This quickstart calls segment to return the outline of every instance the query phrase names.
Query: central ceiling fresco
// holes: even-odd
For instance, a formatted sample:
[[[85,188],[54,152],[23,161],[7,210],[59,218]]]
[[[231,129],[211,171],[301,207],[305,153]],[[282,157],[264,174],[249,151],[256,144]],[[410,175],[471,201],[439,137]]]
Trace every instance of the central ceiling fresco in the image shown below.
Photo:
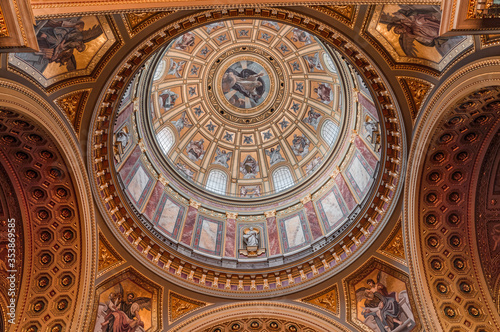
[[[189,181],[216,194],[240,198],[252,198],[275,194],[303,182],[326,161],[336,145],[339,131],[345,118],[340,77],[331,53],[312,35],[297,28],[272,21],[244,19],[213,23],[186,33],[172,42],[166,49],[160,61],[156,62],[151,91],[151,125],[164,157],[179,174]]]

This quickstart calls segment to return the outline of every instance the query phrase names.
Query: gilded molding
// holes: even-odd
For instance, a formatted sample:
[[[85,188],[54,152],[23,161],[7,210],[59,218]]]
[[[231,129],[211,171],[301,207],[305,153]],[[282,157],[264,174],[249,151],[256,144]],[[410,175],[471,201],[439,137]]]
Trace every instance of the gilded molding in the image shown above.
[[[427,98],[434,87],[434,84],[424,80],[412,77],[401,76],[397,78],[402,88],[408,103],[410,110],[410,114],[414,124],[419,112],[423,104]]]
[[[387,239],[377,251],[390,258],[404,265],[408,265],[407,264],[406,256],[404,250],[405,250],[403,234],[402,232],[401,217],[400,217],[394,228],[391,232]]]
[[[73,126],[74,129],[78,134],[80,129],[82,117],[84,112],[85,106],[89,96],[92,89],[84,89],[71,92],[63,95],[55,99],[56,104],[67,116]]]
[[[125,261],[117,251],[116,251],[105,237],[103,233],[99,229],[98,254],[98,261],[97,276],[98,278],[108,272],[125,263]]]
[[[169,290],[168,293],[168,321],[169,325],[178,320],[184,316],[212,304],[206,302],[200,301],[181,295]]]

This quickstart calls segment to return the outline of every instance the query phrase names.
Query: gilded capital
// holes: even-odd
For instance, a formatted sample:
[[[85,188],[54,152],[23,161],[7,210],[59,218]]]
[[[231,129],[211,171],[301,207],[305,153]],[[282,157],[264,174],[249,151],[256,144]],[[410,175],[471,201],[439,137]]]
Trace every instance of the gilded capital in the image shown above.
[[[274,210],[270,211],[264,212],[265,217],[268,218],[275,217],[276,215],[276,210]]]
[[[304,203],[304,205],[308,202],[312,200],[312,198],[311,194],[309,194],[307,195],[300,200],[303,205]]]
[[[195,209],[199,209],[199,208],[201,205],[201,203],[195,201],[191,199],[190,198],[189,205],[191,206],[195,208]]]
[[[238,215],[238,213],[232,212],[226,212],[226,218],[229,219],[236,219]]]

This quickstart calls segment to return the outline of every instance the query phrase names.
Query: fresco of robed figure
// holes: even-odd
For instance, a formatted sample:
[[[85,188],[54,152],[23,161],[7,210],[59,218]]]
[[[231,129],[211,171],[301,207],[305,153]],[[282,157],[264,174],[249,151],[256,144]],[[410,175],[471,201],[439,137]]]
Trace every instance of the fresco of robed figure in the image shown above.
[[[269,92],[270,83],[268,75],[264,68],[259,64],[252,61],[242,60],[233,64],[226,70],[222,79],[222,90],[228,102],[237,108],[247,109],[255,107],[261,104],[266,98]]]

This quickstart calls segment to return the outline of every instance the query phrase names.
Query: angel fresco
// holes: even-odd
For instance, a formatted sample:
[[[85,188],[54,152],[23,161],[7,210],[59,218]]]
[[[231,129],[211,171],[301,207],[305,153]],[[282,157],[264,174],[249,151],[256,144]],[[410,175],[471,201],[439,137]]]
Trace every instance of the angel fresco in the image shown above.
[[[453,45],[449,41],[453,39],[462,38],[460,37],[447,38],[439,36],[439,32],[441,17],[441,12],[439,6],[425,6],[399,5],[400,9],[392,13],[382,12],[379,22],[387,25],[387,30],[392,31],[399,36],[399,43],[406,56],[417,57],[416,43],[429,47],[434,47],[442,57],[450,50]]]
[[[218,148],[217,146],[215,160],[214,159],[214,164],[218,164],[225,167],[225,168],[229,168],[228,162],[230,159],[232,155],[232,152],[227,152],[224,150],[220,150],[219,146]]]
[[[269,150],[265,150],[265,154],[270,158],[270,165],[272,166],[275,164],[285,160],[281,154],[280,150],[281,148],[279,144],[276,148],[272,148]]]
[[[312,43],[311,35],[308,33],[300,29],[296,28],[295,27],[292,31],[293,35],[291,39],[295,42],[301,42],[305,44],[303,45],[308,45]]]
[[[246,179],[252,179],[256,177],[259,171],[259,167],[258,163],[251,155],[247,155],[243,162],[240,163],[240,171],[243,175],[245,180]]]
[[[109,294],[108,301],[99,304],[98,313],[94,332],[145,332],[145,325],[140,316],[139,312],[143,309],[151,311],[151,297],[136,297],[135,293],[131,292],[127,293],[126,298],[124,297],[125,293],[124,289],[121,283],[115,286],[114,291]]]
[[[267,74],[262,66],[252,61],[240,61],[230,66],[226,71],[222,79],[222,90],[228,101],[238,108],[250,108],[259,105],[263,100],[267,92],[268,87],[264,78]]]
[[[188,32],[183,35],[177,39],[174,45],[174,48],[182,51],[186,51],[189,50],[189,47],[194,46],[195,42],[195,36],[192,32]]]
[[[308,154],[309,150],[310,143],[309,139],[304,136],[297,136],[295,133],[292,142],[292,150],[296,156],[304,157]]]
[[[178,96],[176,93],[168,89],[165,89],[159,96],[159,102],[160,106],[164,108],[166,110],[168,110],[174,106]]]
[[[332,101],[333,101],[333,92],[329,84],[327,83],[322,83],[312,90],[316,93],[318,97],[323,103],[328,104]]]
[[[412,313],[408,304],[409,300],[406,290],[398,292],[389,292],[386,286],[388,275],[380,270],[377,275],[377,282],[370,278],[366,282],[367,287],[361,287],[355,290],[357,302],[362,304],[362,310],[361,314],[364,318],[364,323],[374,331],[377,332],[400,331],[410,331],[415,325]]]
[[[177,130],[179,134],[181,133],[182,129],[192,127],[192,125],[189,120],[186,114],[186,111],[184,111],[179,119],[171,122]]]
[[[80,53],[85,51],[88,43],[97,38],[103,34],[103,30],[101,26],[96,24],[91,27],[86,27],[84,22],[81,17],[72,17],[74,18],[54,19],[49,19],[37,21],[35,27],[35,31],[40,50],[39,52],[18,54],[17,56],[25,61],[42,73],[50,63],[56,63],[60,66],[65,66],[67,71],[70,72],[77,69],[77,62],[75,56],[75,50]]]
[[[192,140],[188,145],[187,144],[186,151],[188,156],[191,160],[195,162],[202,159],[203,158],[205,154],[205,150],[203,144],[205,139],[201,139],[197,141]]]
[[[308,116],[303,119],[304,123],[311,125],[316,131],[322,116],[319,112],[315,112],[312,108],[308,111]]]

